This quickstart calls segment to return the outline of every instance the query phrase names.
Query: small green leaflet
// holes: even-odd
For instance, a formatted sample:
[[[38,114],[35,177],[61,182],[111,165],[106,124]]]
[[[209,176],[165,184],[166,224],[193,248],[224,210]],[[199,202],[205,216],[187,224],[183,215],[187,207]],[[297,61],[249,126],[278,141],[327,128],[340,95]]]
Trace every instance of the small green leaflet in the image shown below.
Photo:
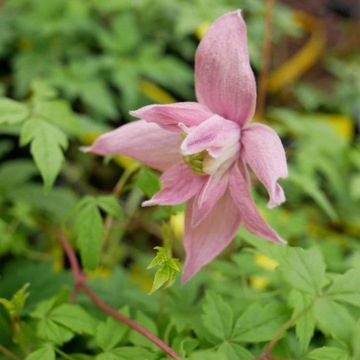
[[[233,328],[233,312],[229,304],[226,303],[221,296],[216,294],[212,292],[207,292],[205,302],[203,308],[203,316],[202,316],[204,324],[208,331],[219,339],[222,340],[226,340],[230,338]]]
[[[153,285],[150,294],[152,294],[163,286],[168,287],[172,285],[175,281],[178,274],[182,272],[182,266],[179,260],[171,257],[169,250],[163,247],[158,246],[158,247],[153,248],[157,250],[157,254],[150,264],[146,269],[150,269],[156,266],[160,266],[160,267],[155,274]]]
[[[97,266],[100,254],[104,229],[103,221],[97,205],[95,201],[89,201],[79,210],[75,224],[75,229],[77,236],[77,245],[79,249],[83,266],[88,270],[95,270]]]
[[[33,352],[29,355],[27,356],[25,360],[55,360],[56,358],[54,348],[49,345],[44,345],[43,347]]]
[[[4,306],[8,313],[11,319],[13,320],[19,317],[22,310],[24,306],[26,300],[29,295],[30,294],[26,291],[30,285],[31,284],[27,283],[19,290],[13,295],[10,301],[4,298],[0,298],[0,303]]]
[[[6,98],[0,98],[0,124],[11,125],[16,124],[22,122],[27,118],[29,114],[29,110],[26,105],[16,101]]]
[[[57,127],[39,118],[33,118],[27,121],[26,121],[21,130],[20,141],[20,145],[24,146],[31,143],[30,149],[32,155],[44,181],[45,190],[49,191],[53,185],[56,178],[60,171],[64,157],[62,152],[68,148],[68,140],[64,133]]]

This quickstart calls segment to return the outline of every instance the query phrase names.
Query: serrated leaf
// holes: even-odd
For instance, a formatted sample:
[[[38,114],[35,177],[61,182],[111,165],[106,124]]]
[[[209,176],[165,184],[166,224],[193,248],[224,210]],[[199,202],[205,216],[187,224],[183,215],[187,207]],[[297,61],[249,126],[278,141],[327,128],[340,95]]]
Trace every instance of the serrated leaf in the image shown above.
[[[351,356],[350,355],[346,350],[334,347],[328,347],[324,346],[324,347],[311,351],[307,356],[308,359],[315,360],[351,360]],[[353,358],[353,360],[357,359]]]
[[[97,344],[102,350],[106,351],[110,350],[116,346],[121,340],[129,329],[129,328],[126,324],[122,323],[111,317],[108,317],[105,322],[103,322],[97,326],[96,333],[96,337],[95,337]],[[128,318],[130,316],[130,312],[129,307],[126,306],[119,311],[121,313]]]
[[[82,308],[78,305],[74,304],[63,304],[50,312],[49,317],[50,319],[76,333],[82,334],[95,335],[96,327],[98,321],[92,316]]]
[[[266,341],[272,339],[274,335],[285,322],[290,318],[287,310],[283,305],[275,303],[265,304],[257,302],[249,306],[240,317],[236,321],[232,337],[233,340],[250,342],[253,343]]]
[[[0,124],[13,125],[21,122],[25,120],[29,114],[29,110],[26,105],[8,98],[0,98]]]
[[[326,297],[322,297],[316,299],[314,307],[314,314],[320,330],[327,335],[331,335],[333,337],[337,340],[350,347],[352,334],[355,326],[355,320],[350,314],[348,310],[342,305],[334,301],[330,298]]]
[[[74,332],[56,323],[50,319],[45,318],[39,321],[37,325],[37,334],[42,340],[49,341],[55,344],[61,345],[74,337]]]
[[[96,198],[97,203],[100,208],[110,215],[116,218],[121,218],[122,216],[122,210],[120,205],[116,198],[112,196],[100,196]]]
[[[79,122],[72,111],[70,105],[66,101],[62,100],[54,100],[48,101],[41,99],[34,103],[34,111],[37,117],[43,118],[48,121],[54,124],[58,127],[67,132],[74,135],[79,135],[80,131],[80,127]]]
[[[330,295],[332,299],[344,302],[356,306],[360,306],[360,291],[359,293],[360,285],[360,268],[355,268],[347,271],[345,274],[337,276],[327,291],[327,294]]]
[[[295,330],[296,336],[299,342],[301,354],[305,354],[308,348],[310,341],[313,336],[315,328],[316,323],[315,318],[313,311],[313,306],[314,300],[313,296],[304,293],[297,290],[292,290],[289,295],[289,304],[293,309],[294,307],[293,318],[297,316],[302,313],[302,315],[297,321],[295,326]]]
[[[43,347],[33,352],[24,359],[27,360],[55,360],[56,356],[55,357],[55,352],[52,346],[48,345],[44,345]]]
[[[287,254],[284,259],[279,268],[285,280],[292,288],[312,294],[321,294],[322,289],[327,283],[325,272],[325,264],[320,251],[316,248],[306,250],[299,248],[287,248]]]
[[[63,152],[68,146],[68,142],[64,133],[57,127],[43,120],[33,118],[27,121],[26,121],[21,130],[20,145],[24,146],[31,143],[30,147],[32,155],[44,181],[45,189],[50,190],[61,168],[64,157]]]
[[[103,221],[95,202],[90,202],[80,210],[76,219],[75,225],[75,229],[77,236],[77,245],[79,249],[83,266],[88,270],[95,270],[97,266],[102,244],[102,239],[104,228]]]
[[[206,295],[206,299],[203,308],[203,314],[202,318],[205,326],[209,332],[221,340],[225,340],[229,339],[232,332],[233,326],[233,312],[229,304],[225,302],[221,296],[212,292],[208,292]]]
[[[218,352],[219,354],[224,355],[227,360],[252,360],[254,359],[254,355],[252,354],[247,350],[241,346],[237,344],[226,342],[225,342],[219,347]]]

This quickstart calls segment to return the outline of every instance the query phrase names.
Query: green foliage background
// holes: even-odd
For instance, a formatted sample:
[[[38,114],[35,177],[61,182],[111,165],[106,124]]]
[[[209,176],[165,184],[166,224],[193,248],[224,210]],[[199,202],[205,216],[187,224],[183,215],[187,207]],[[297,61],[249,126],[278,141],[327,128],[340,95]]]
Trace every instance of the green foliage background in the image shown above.
[[[128,111],[153,102],[193,100],[193,61],[199,26],[240,6],[247,21],[251,62],[256,73],[261,69],[265,8],[262,0],[178,0],[174,1],[88,0],[10,0],[1,4],[0,13],[0,248],[0,360],[7,359],[5,349],[26,360],[77,359],[82,360],[165,359],[165,355],[144,337],[98,310],[85,295],[80,294],[74,304],[69,303],[73,280],[57,236],[62,232],[76,248],[89,277],[89,287],[108,304],[144,326],[173,347],[183,358],[197,360],[252,359],[261,354],[267,344],[274,342],[272,352],[279,359],[360,360],[360,242],[360,146],[356,128],[359,120],[360,66],[358,49],[351,49],[345,55],[326,49],[319,60],[323,67],[318,76],[326,75],[332,87],[319,86],[305,77],[268,98],[266,119],[280,134],[287,148],[290,176],[283,184],[288,201],[281,208],[266,211],[264,189],[256,184],[254,196],[267,219],[289,243],[289,248],[267,243],[242,230],[222,256],[204,269],[183,288],[175,278],[182,266],[172,256],[183,259],[183,252],[175,216],[183,211],[183,207],[140,209],[139,204],[158,190],[158,174],[126,159],[116,157],[103,159],[79,151],[79,146],[90,144],[96,135],[130,121]],[[294,10],[277,3],[274,12],[273,53],[291,39],[302,39],[305,35],[293,18]],[[146,269],[151,262],[151,268],[160,266],[153,284],[155,271]],[[351,32],[353,22],[344,20]],[[161,246],[155,259],[154,246]],[[164,285],[170,286],[149,294]]]

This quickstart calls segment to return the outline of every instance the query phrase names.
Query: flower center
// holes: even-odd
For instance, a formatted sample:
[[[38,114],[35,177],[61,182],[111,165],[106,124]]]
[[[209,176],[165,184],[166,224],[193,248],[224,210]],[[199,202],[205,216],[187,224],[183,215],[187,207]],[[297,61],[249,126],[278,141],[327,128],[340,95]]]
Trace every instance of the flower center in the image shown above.
[[[183,155],[183,161],[185,164],[189,164],[190,167],[193,172],[198,175],[207,175],[203,170],[203,164],[204,160],[207,155],[207,151],[203,151],[192,155]]]
[[[182,136],[181,152],[184,163],[188,164],[193,172],[198,175],[211,175],[218,171],[225,173],[232,165],[238,157],[240,149],[240,127],[235,123],[216,115],[198,126],[190,128],[180,125],[183,131]]]

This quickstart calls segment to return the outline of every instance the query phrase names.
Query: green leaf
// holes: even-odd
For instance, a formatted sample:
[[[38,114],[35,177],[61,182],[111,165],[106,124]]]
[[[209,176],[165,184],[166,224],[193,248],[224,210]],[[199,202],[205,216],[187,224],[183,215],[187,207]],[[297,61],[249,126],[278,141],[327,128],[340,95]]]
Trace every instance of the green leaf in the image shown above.
[[[324,347],[311,351],[307,356],[308,359],[317,360],[351,360],[351,356],[350,355],[346,350],[334,347],[328,347],[324,346]],[[357,359],[353,358],[353,360]]]
[[[115,197],[111,196],[100,196],[96,198],[97,203],[100,208],[113,217],[117,218],[121,218],[122,216],[122,209],[119,203]]]
[[[203,314],[202,318],[205,326],[209,332],[221,340],[226,340],[230,338],[233,328],[233,312],[229,304],[225,302],[221,296],[212,292],[207,292],[205,302],[203,308]]]
[[[119,347],[108,352],[104,353],[101,354],[96,357],[96,360],[156,360],[158,357],[153,353],[145,349],[140,348],[128,347]]]
[[[118,321],[112,317],[108,317],[105,322],[99,324],[96,330],[96,340],[97,344],[102,350],[106,351],[110,350],[116,346],[121,340],[129,329],[127,325]],[[128,318],[130,315],[130,311],[128,306],[127,306],[118,311]]]
[[[16,101],[6,98],[0,98],[0,124],[12,125],[18,123],[22,122],[26,119],[29,114],[29,110],[26,105]]]
[[[52,123],[61,129],[73,135],[79,135],[80,131],[80,125],[78,120],[75,116],[70,106],[66,101],[62,100],[57,100],[47,101],[43,99],[34,102],[34,112],[36,115],[36,117],[42,118]]]
[[[64,133],[57,127],[47,122],[40,119],[33,119],[26,121],[21,130],[20,145],[24,146],[31,142],[31,147],[30,147],[32,155],[44,181],[45,189],[50,190],[61,168],[61,165],[64,159],[63,152],[68,146],[68,142]]]
[[[56,358],[54,348],[49,345],[44,345],[43,347],[37,350],[26,357],[25,360],[55,360]]]
[[[245,360],[252,360],[254,359],[254,355],[252,354],[247,350],[241,346],[233,343],[225,342],[219,347],[218,352],[219,354],[224,355],[227,360],[240,360],[238,359]]]
[[[337,340],[350,347],[352,335],[355,326],[355,322],[354,318],[350,315],[349,311],[342,305],[334,301],[330,298],[326,297],[320,297],[322,298],[317,298],[314,307],[314,314],[320,330],[327,335],[331,335],[333,337]]]
[[[159,176],[153,171],[144,167],[143,166],[138,173],[136,183],[137,185],[146,196],[150,198],[157,192],[160,190],[159,180]]]
[[[293,318],[301,314],[302,314],[300,318],[296,321],[295,329],[296,335],[299,342],[301,354],[305,354],[307,352],[310,341],[313,336],[315,328],[316,322],[315,317],[313,311],[313,306],[314,300],[313,296],[307,294],[296,290],[292,290],[289,295],[289,304],[293,309],[294,307]]]
[[[279,269],[281,270],[282,275],[292,288],[311,294],[321,294],[322,289],[327,283],[325,272],[325,264],[320,251],[316,248],[306,250],[299,248],[288,248],[287,253]]]
[[[356,306],[360,306],[360,294],[359,290],[360,286],[360,268],[355,268],[349,270],[343,275],[336,276],[333,282],[327,291],[327,294],[331,296],[331,298],[335,300],[344,302]]]
[[[275,303],[265,304],[257,302],[248,307],[235,323],[232,339],[238,341],[244,341],[253,343],[266,341],[272,339],[274,335],[285,322],[290,318],[287,310],[283,305]]]
[[[86,204],[86,206],[82,207],[78,214],[75,224],[75,230],[77,234],[77,244],[79,248],[83,266],[88,270],[94,270],[97,266],[100,254],[104,227],[102,218],[95,202],[92,201]]]
[[[76,333],[82,334],[95,335],[96,327],[98,321],[92,316],[82,308],[78,305],[74,304],[63,304],[50,312],[49,317],[50,319]]]
[[[45,318],[40,320],[37,325],[37,334],[42,340],[51,342],[55,344],[61,345],[66,342],[72,339],[74,335],[74,332],[56,323],[50,319]]]

